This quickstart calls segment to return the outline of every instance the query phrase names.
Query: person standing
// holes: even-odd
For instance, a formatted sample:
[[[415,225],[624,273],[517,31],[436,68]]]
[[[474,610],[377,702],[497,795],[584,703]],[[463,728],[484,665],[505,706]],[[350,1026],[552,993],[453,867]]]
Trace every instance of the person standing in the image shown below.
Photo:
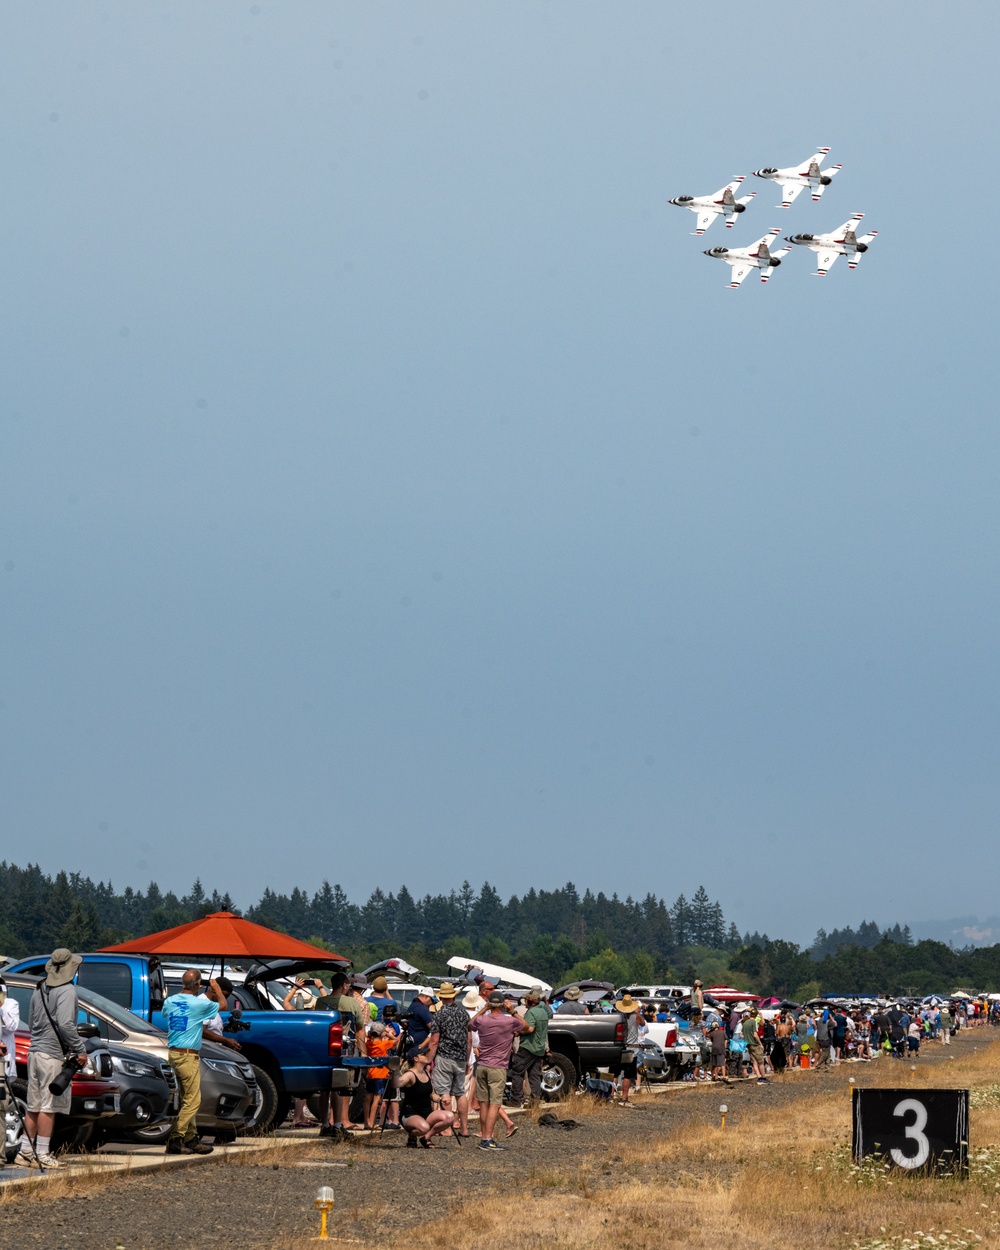
[[[50,1086],[69,1064],[85,1067],[87,1059],[85,1046],[77,1030],[78,998],[74,978],[83,958],[64,948],[57,948],[45,965],[45,980],[37,985],[32,995],[29,1012],[30,1046],[28,1064],[25,1124],[27,1140],[22,1139],[18,1160],[24,1165],[35,1163],[44,1170],[58,1168],[60,1164],[51,1151],[51,1141],[56,1115],[70,1112],[72,1096],[70,1082],[61,1093],[53,1093]]]
[[[556,1010],[556,1014],[567,1015],[585,1015],[589,1014],[587,1007],[580,1000],[582,992],[578,986],[570,986],[564,993],[562,1002]]]
[[[7,996],[7,986],[0,975],[0,1054],[6,1075],[9,1080],[15,1080],[16,1074],[15,1047],[16,1043],[15,1034],[20,1025],[20,1013],[18,1001]]]
[[[527,1078],[531,1101],[536,1102],[541,1099],[541,1082],[544,1056],[547,1052],[547,1032],[552,1011],[545,1002],[541,986],[536,985],[531,987],[526,997],[527,1006],[517,1049],[513,1053],[510,1065],[512,1092],[515,1102],[522,1102],[524,1081]]]
[[[339,972],[333,975],[329,992],[317,1000],[316,1009],[340,1012],[343,1031],[344,1055],[351,1056],[366,1055],[366,1028],[371,1019],[367,1003],[349,989],[347,974]],[[331,1093],[323,1091],[320,1096],[320,1123],[319,1136],[342,1140],[349,1129],[361,1126],[350,1123],[349,1116],[351,1097],[336,1091]]]
[[[622,1063],[620,1071],[622,1080],[620,1106],[631,1108],[633,1104],[629,1102],[629,1092],[638,1079],[637,1049],[640,1043],[639,1004],[627,993],[613,1005],[625,1018],[625,1049],[631,1053],[631,1059]]]
[[[702,1015],[704,1011],[704,998],[701,980],[695,979],[690,996],[690,1013],[693,1018],[696,1015]]]
[[[390,1005],[396,1006],[396,1001],[388,992],[388,986],[387,979],[379,974],[372,983],[372,992],[368,999],[369,1004],[377,1009],[376,1019],[381,1020],[383,1008]]]
[[[469,1103],[467,1092],[467,1075],[472,1047],[472,1024],[470,1016],[464,1005],[457,1001],[458,990],[451,982],[444,982],[438,989],[437,995],[444,1004],[434,1017],[427,1052],[428,1061],[433,1063],[433,1092],[442,1100],[455,1098],[458,1120],[458,1137],[463,1140],[469,1137],[468,1119]]]
[[[423,988],[417,994],[410,1005],[407,1026],[411,1046],[421,1046],[426,1042],[432,1031],[435,1018],[435,1014],[431,1010],[431,1006],[435,1001],[435,996],[430,990]]]
[[[478,1062],[476,1072],[476,1091],[480,1109],[482,1135],[479,1148],[486,1150],[504,1149],[493,1139],[493,1131],[501,1108],[505,1090],[507,1070],[510,1064],[514,1038],[522,1032],[523,1022],[515,1016],[503,1014],[503,994],[493,990],[488,1001],[488,1011],[477,1018],[475,1025],[479,1040]]]
[[[940,1009],[939,1016],[939,1026],[943,1045],[949,1045],[951,1041],[952,1018],[948,1004],[943,1004]]]
[[[766,1060],[759,1034],[759,1027],[760,1023],[756,1008],[752,1008],[746,1015],[741,1026],[742,1034],[747,1046],[747,1054],[757,1078],[757,1084],[770,1083],[766,1075]]]
[[[166,1148],[166,1154],[205,1154],[213,1152],[212,1145],[199,1140],[195,1123],[201,1100],[201,1050],[204,1024],[216,1014],[218,1001],[226,1002],[224,992],[214,977],[209,983],[216,1001],[212,1001],[201,993],[203,982],[199,970],[189,969],[183,973],[181,991],[164,999],[162,1010],[168,1033],[168,1058],[176,1076],[181,1095],[180,1109],[171,1129]]]

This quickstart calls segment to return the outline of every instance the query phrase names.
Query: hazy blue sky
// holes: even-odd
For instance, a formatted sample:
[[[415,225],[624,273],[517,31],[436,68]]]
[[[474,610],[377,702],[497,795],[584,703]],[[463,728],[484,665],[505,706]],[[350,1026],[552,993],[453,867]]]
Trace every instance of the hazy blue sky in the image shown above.
[[[1000,670],[996,347],[992,208],[998,196],[995,79],[998,13],[991,5],[892,4],[857,8],[748,3],[733,11],[658,3],[55,3],[0,6],[0,260],[2,416],[0,531],[3,858],[182,891],[196,875],[247,905],[264,890],[339,880],[354,898],[405,882],[417,893],[488,878],[505,893],[565,883],[672,898],[703,883],[739,925],[808,940],[819,926],[996,911]],[[703,247],[838,225],[857,210],[880,235],[861,266],[816,280],[814,256],[797,250],[765,288],[751,277],[738,292]],[[787,212],[753,168],[794,164],[825,144],[844,168],[819,205],[803,197]],[[741,172],[759,193],[735,230],[690,237],[695,220],[666,199],[711,192]]]

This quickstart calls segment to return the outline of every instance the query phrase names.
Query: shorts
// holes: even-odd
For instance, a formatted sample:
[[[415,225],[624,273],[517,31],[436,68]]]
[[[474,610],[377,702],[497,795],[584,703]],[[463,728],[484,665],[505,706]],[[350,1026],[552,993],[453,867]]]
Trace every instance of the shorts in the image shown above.
[[[712,1067],[724,1067],[727,1062],[727,1055],[726,1051],[712,1051]]]
[[[486,1103],[496,1105],[502,1105],[506,1086],[506,1069],[492,1068],[479,1065],[476,1068],[476,1096],[480,1103]]]
[[[387,1078],[366,1078],[365,1083],[366,1092],[369,1094],[383,1094],[387,1084]]]
[[[465,1096],[466,1090],[466,1075],[467,1067],[464,1060],[456,1060],[437,1054],[432,1073],[432,1091],[440,1097],[452,1096],[461,1098]]]
[[[64,1065],[62,1059],[35,1052],[29,1052],[26,1103],[26,1109],[33,1113],[69,1113],[71,1109],[72,1091],[69,1085],[62,1095],[53,1095],[48,1086],[62,1070]]]
[[[763,1064],[765,1057],[763,1047],[758,1044],[757,1046],[749,1045],[747,1049],[747,1056],[751,1061],[759,1064]]]
[[[638,1068],[637,1061],[633,1061],[630,1063],[623,1063],[620,1068],[620,1074],[623,1079],[631,1081],[636,1081]]]

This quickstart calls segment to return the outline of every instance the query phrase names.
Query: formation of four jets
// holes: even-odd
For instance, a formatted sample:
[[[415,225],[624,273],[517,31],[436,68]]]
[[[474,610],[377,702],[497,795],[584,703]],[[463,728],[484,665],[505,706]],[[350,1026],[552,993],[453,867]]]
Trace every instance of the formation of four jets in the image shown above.
[[[865,214],[857,213],[837,229],[827,234],[796,234],[786,238],[787,244],[803,246],[818,254],[817,276],[825,276],[840,255],[847,255],[849,267],[854,270],[878,231],[857,235],[858,225]],[[816,203],[842,167],[838,164],[821,170],[823,160],[830,148],[821,148],[803,164],[783,169],[768,167],[754,171],[754,176],[780,183],[782,192],[781,207],[788,208],[803,190],[809,190]],[[723,260],[732,267],[730,287],[736,290],[752,270],[760,270],[761,282],[765,282],[793,247],[771,248],[781,230],[776,227],[747,247],[740,249],[714,247],[705,252],[707,256]],[[727,230],[733,227],[739,214],[744,213],[755,192],[737,198],[736,193],[746,179],[741,174],[713,195],[701,197],[681,196],[667,201],[697,213],[697,228],[694,234],[700,237],[719,215],[724,217]]]

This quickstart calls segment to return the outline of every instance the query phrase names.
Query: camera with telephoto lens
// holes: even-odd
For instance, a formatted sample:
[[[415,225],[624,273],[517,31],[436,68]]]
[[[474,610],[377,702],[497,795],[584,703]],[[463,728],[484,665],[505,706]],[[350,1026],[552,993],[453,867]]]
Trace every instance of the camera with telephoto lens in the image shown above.
[[[62,1069],[49,1084],[49,1090],[53,1095],[60,1096],[70,1087],[74,1073],[79,1069],[75,1058],[64,1059]]]
[[[251,1025],[234,1016],[230,1016],[230,1018],[223,1023],[223,1032],[235,1033],[240,1031],[249,1030]]]

